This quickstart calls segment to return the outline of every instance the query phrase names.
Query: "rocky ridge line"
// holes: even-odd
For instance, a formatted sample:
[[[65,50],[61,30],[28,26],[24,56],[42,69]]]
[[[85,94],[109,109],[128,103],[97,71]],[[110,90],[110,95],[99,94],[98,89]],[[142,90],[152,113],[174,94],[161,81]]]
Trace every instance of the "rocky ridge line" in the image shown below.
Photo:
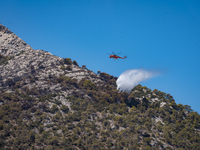
[[[9,56],[9,57],[17,55],[22,52],[25,51],[32,50],[32,48],[25,42],[7,28],[1,24],[0,25],[0,54],[5,56]]]
[[[68,77],[79,81],[84,78],[88,78],[93,82],[103,82],[98,75],[91,71],[86,68],[82,68],[77,65],[71,64],[65,64],[64,59],[51,54],[51,53],[41,50],[33,50],[30,46],[4,26],[0,24],[0,58],[5,57],[7,61],[3,64],[0,65],[0,89],[9,89],[9,86],[13,85],[17,82],[20,82],[20,88],[28,87],[30,89],[36,87],[47,92],[48,93],[52,93],[60,91],[61,87],[60,83],[48,83],[46,79],[62,76]],[[66,68],[67,66],[71,66],[71,70],[62,69],[62,67]],[[31,79],[36,82],[30,82]],[[23,79],[23,84],[22,82]]]

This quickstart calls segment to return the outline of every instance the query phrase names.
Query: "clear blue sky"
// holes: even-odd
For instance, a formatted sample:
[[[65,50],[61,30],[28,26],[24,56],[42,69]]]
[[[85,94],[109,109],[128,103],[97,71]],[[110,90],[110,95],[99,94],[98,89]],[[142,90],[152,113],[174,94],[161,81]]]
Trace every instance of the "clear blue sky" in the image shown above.
[[[200,82],[200,1],[198,0],[104,0],[0,0],[0,22],[7,27],[25,41],[34,49],[42,49],[60,57],[76,60],[80,66],[85,65],[91,70],[95,72],[100,71],[105,72],[118,77],[124,71],[128,69],[138,69],[140,68],[160,70],[164,73],[160,76],[141,83],[142,85],[152,89],[157,89],[164,92],[169,93],[173,96],[176,102],[185,105],[190,105],[193,110],[200,112],[200,100],[199,98]],[[108,58],[108,53],[112,52],[122,52],[121,56],[127,55],[128,59],[115,61]]]

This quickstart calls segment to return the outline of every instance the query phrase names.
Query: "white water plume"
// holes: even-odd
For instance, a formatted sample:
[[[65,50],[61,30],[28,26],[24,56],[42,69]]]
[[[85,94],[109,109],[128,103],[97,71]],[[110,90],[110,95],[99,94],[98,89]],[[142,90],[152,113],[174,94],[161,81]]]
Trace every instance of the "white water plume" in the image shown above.
[[[132,70],[127,70],[122,73],[119,77],[116,82],[117,84],[117,89],[119,89],[121,91],[125,91],[130,92],[132,89],[134,87],[141,82],[153,77],[159,74],[158,72],[154,71],[149,71],[142,69],[130,69]]]

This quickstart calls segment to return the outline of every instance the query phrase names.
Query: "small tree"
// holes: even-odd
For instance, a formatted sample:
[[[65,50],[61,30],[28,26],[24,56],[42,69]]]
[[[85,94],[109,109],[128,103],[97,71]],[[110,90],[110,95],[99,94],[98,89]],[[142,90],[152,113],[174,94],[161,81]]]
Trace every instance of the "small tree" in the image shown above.
[[[71,72],[72,68],[71,66],[67,66],[66,69],[66,70],[70,70]]]
[[[58,111],[58,107],[54,104],[51,109],[51,113],[54,113]]]
[[[98,70],[97,75],[100,75],[101,71],[99,71]]]
[[[35,135],[33,131],[32,130],[29,134],[30,141],[31,143],[35,143]]]
[[[87,69],[86,65],[82,65],[82,69]]]
[[[12,80],[14,79],[8,78],[5,83],[10,87],[15,85],[15,82]]]
[[[61,66],[60,69],[65,70],[66,69],[65,66]]]
[[[69,109],[67,106],[63,105],[62,105],[61,109],[63,112],[68,113]]]
[[[78,64],[74,59],[72,63],[77,66],[78,66]]]
[[[65,64],[70,65],[72,64],[72,62],[70,58],[65,58],[64,61]]]

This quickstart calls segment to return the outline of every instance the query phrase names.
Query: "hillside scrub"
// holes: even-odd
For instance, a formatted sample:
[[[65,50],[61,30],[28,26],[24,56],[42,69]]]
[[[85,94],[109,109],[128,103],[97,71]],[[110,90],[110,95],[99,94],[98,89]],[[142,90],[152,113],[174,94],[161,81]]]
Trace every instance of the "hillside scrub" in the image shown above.
[[[53,100],[59,94],[42,97],[38,100],[22,91],[20,91],[13,93],[2,93],[0,96],[0,100],[2,104],[0,108],[0,138],[8,140],[1,140],[1,147],[15,147],[19,149],[25,149],[29,147],[46,148],[51,147],[57,149],[65,149],[67,148],[76,149],[77,146],[80,149],[141,149],[156,149],[161,148],[172,149],[176,148],[191,149],[199,149],[200,147],[199,143],[200,139],[199,131],[200,127],[200,117],[198,113],[192,111],[189,106],[177,105],[172,98],[172,97],[160,91],[156,92],[155,96],[153,92],[147,92],[153,95],[167,103],[162,107],[160,107],[160,101],[151,103],[149,98],[144,98],[136,103],[137,99],[141,95],[145,95],[144,88],[140,85],[134,88],[130,94],[129,94],[112,89],[105,92],[105,90],[92,83],[91,81],[85,80],[81,88],[86,91],[91,98],[85,98],[77,93],[69,97],[64,98],[71,103],[70,107],[73,111],[73,112],[69,110],[68,106],[59,103]],[[54,103],[51,108],[48,105],[49,101]],[[161,120],[157,122],[157,118]],[[60,81],[65,83],[65,80]]]

